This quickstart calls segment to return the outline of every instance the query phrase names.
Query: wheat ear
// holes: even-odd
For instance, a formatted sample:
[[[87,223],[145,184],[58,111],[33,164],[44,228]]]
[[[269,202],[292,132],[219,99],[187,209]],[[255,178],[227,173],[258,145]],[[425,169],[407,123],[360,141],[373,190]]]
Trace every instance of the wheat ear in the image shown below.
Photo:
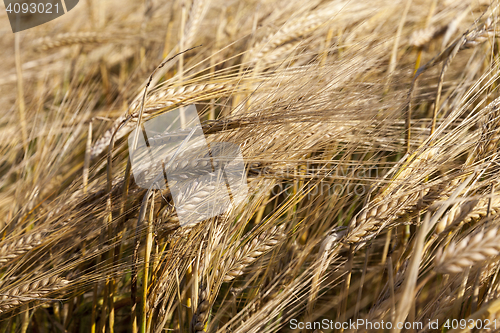
[[[205,0],[194,0],[192,4],[188,18],[184,35],[185,43],[189,48],[193,43],[201,21],[209,5],[209,1]]]
[[[447,25],[437,27],[439,26],[431,26],[427,28],[414,31],[409,40],[409,45],[416,47],[422,47],[429,43],[432,40],[443,34],[447,30]]]
[[[232,84],[216,83],[210,83],[208,84],[200,84],[168,89],[151,94],[146,100],[144,110],[145,114],[164,108],[189,101],[194,102],[199,99],[208,99],[218,97],[230,92],[236,87]],[[104,133],[93,145],[91,151],[91,158],[93,159],[104,151],[109,145],[113,134],[128,117],[126,116],[121,116],[116,119],[111,128]],[[130,121],[119,130],[115,136],[115,140],[119,140],[123,137],[135,127],[135,121]],[[132,118],[136,116],[136,111],[140,108],[141,102],[139,100],[132,103],[129,110]]]
[[[208,298],[209,294],[207,289],[201,291],[198,302],[198,306],[196,310],[195,314],[191,323],[192,327],[192,331],[196,333],[205,333],[205,326],[211,306]]]
[[[73,45],[76,44],[85,44],[102,43],[113,38],[110,36],[95,32],[73,32],[71,33],[66,33],[57,35],[54,37],[47,37],[34,41],[34,45],[41,51],[46,51],[55,48]]]
[[[265,231],[238,250],[234,249],[229,250],[228,253],[233,253],[235,254],[218,263],[218,267],[213,273],[212,281],[218,281],[222,277],[222,282],[229,282],[238,277],[244,274],[244,269],[256,261],[261,256],[272,249],[281,242],[284,237],[284,225],[277,227],[277,226]],[[204,332],[204,328],[207,320],[209,311],[211,307],[210,293],[208,288],[199,288],[203,290],[200,294],[196,311],[193,317],[192,326],[196,333],[200,333]],[[204,271],[203,267],[200,271]]]
[[[24,254],[42,243],[42,239],[45,231],[38,231],[28,235],[23,236],[17,240],[7,243],[1,246],[0,251],[0,267],[4,266],[11,261]]]
[[[221,263],[221,267],[227,267],[227,271],[225,271],[224,282],[228,282],[243,274],[245,268],[253,263],[261,256],[276,246],[284,237],[283,231],[285,226],[280,226],[278,227],[273,227],[272,229],[265,231],[257,237],[252,240],[252,241],[236,251],[236,253],[229,258],[227,262]],[[215,279],[217,279],[219,274],[219,270],[216,270]]]
[[[460,241],[451,243],[443,250],[441,247],[437,252],[435,260],[435,271],[441,273],[458,273],[463,271],[471,266],[495,256],[497,256],[500,252],[500,236],[498,232],[498,228],[492,228],[487,231],[481,231],[472,236],[468,236]]]
[[[285,26],[280,30],[274,34],[264,39],[253,47],[252,52],[253,54],[251,58],[253,62],[264,57],[279,46],[287,42],[298,38],[320,27],[329,17],[329,11],[318,11],[321,13],[315,12],[310,14],[305,17],[302,17]]]
[[[464,170],[474,164],[490,157],[495,151],[500,137],[499,133],[500,121],[500,98],[497,98],[489,104],[485,109],[489,110],[481,127],[481,133],[479,141],[474,150],[467,159],[462,168]],[[452,207],[440,221],[436,228],[437,234],[441,232],[458,218],[460,218],[462,223],[467,223],[473,220],[477,220],[484,217],[488,214],[488,206],[491,214],[496,216],[500,211],[500,200],[497,198],[492,198],[490,203],[490,198],[483,198],[473,201],[469,201]]]
[[[0,313],[2,313],[10,310],[25,303],[38,300],[49,300],[42,297],[54,291],[61,289],[70,283],[70,281],[54,276],[51,277],[47,277],[41,280],[21,285],[1,294],[0,299]]]
[[[444,74],[454,58],[460,50],[471,48],[476,46],[484,42],[489,38],[496,35],[495,26],[490,18],[488,18],[483,26],[477,29],[465,33],[458,39],[437,56],[432,59],[423,66],[419,68],[416,72],[408,93],[408,102],[406,116],[406,140],[407,152],[410,152],[412,106],[411,100],[413,92],[416,86],[417,81],[421,74],[430,68],[444,61],[444,63],[440,74],[436,98],[434,105],[433,118],[431,128],[431,134],[434,132],[442,85]]]
[[[368,205],[361,210],[349,223],[349,229],[345,240],[350,243],[357,243],[363,240],[369,235],[372,237],[376,235],[374,232],[389,224],[398,217],[410,210],[418,201],[422,193],[416,192],[400,194],[397,188],[399,184],[428,163],[438,151],[433,148],[422,153],[411,161],[409,165],[403,166],[400,173],[399,172],[388,187]],[[428,189],[425,189],[423,195],[427,194]]]

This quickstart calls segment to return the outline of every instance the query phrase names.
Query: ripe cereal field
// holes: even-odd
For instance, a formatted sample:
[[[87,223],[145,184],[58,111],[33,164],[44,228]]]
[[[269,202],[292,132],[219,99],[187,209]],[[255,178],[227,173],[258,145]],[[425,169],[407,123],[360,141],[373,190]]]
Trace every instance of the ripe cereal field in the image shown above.
[[[0,332],[34,333],[284,332],[498,332],[500,328],[500,187],[499,2],[482,0],[314,0],[308,1],[228,0],[81,0],[75,8],[58,18],[28,30],[12,33],[4,4],[0,11]],[[142,183],[134,158],[141,141],[146,152],[160,151],[179,135],[175,154],[151,157],[160,165],[138,163],[142,173],[160,177],[166,172],[167,181]],[[221,188],[230,192],[231,205],[203,181],[223,166],[229,180]],[[193,130],[162,131],[179,120],[184,127],[187,109],[199,123]],[[227,146],[240,158],[234,170],[227,169],[232,160],[216,159]],[[186,223],[185,214],[198,212],[204,204],[212,211]],[[153,136],[143,137],[153,123],[163,128]],[[230,179],[239,178],[242,191],[236,196]],[[201,139],[199,147],[187,144],[194,135]]]

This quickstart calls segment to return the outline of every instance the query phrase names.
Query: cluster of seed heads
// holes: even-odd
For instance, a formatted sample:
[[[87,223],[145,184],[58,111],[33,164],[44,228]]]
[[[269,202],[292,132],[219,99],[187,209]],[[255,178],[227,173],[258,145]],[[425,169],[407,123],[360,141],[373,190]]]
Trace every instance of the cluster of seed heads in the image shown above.
[[[205,99],[213,97],[215,93],[220,94],[225,92],[229,92],[236,86],[232,84],[225,84],[212,83],[208,84],[200,84],[168,89],[151,94],[146,100],[144,108],[144,112],[147,114],[159,109],[167,107],[191,100],[194,102],[197,97]],[[116,119],[111,128],[104,133],[95,143],[91,149],[91,158],[93,159],[105,150],[109,145],[113,134],[127,118],[126,116],[121,116]],[[138,99],[131,104],[129,113],[133,119],[120,129],[115,136],[115,140],[119,139],[135,128],[136,124],[135,119],[138,115],[142,100]]]
[[[228,268],[224,276],[224,281],[228,282],[243,274],[245,268],[257,260],[262,255],[276,246],[284,236],[283,232],[284,226],[275,227],[276,226],[255,237],[252,241],[236,251],[231,257],[226,259],[228,261],[221,263],[220,267]],[[219,276],[220,272],[218,269],[215,274],[216,278]]]
[[[493,21],[491,17],[489,17],[480,29],[472,31],[465,35],[465,40],[460,48],[463,49],[472,48],[477,46],[485,42],[489,39],[496,36],[495,25],[493,25]]]
[[[274,227],[261,233],[250,242],[246,244],[229,257],[218,263],[218,269],[216,269],[212,278],[215,281],[219,280],[223,273],[223,282],[229,282],[245,273],[244,269],[253,263],[261,256],[276,246],[284,237],[284,225]],[[195,332],[199,333],[203,332],[210,308],[210,303],[208,299],[209,293],[205,288],[200,294],[198,307],[192,323]],[[202,266],[199,271],[204,271]],[[228,253],[234,253],[232,251]]]
[[[168,144],[174,142],[178,142],[184,138],[189,134],[192,129],[188,128],[189,129],[182,129],[178,131],[171,133],[163,133],[148,137],[147,144],[149,146],[158,146]]]
[[[409,165],[403,167],[400,172],[393,181],[380,195],[375,198],[365,207],[350,221],[346,241],[350,243],[357,243],[366,239],[367,236],[373,237],[376,236],[377,232],[381,227],[389,225],[393,220],[402,215],[415,206],[421,196],[425,196],[429,190],[428,188],[421,192],[415,192],[403,194],[397,192],[400,186],[400,182],[404,181],[407,177],[411,177],[412,173],[426,165],[438,152],[438,148],[434,147],[424,151],[412,160]]]
[[[496,198],[492,198],[491,203],[488,197],[477,200],[465,202],[457,206],[452,207],[443,217],[438,224],[436,228],[437,233],[444,231],[446,227],[450,225],[455,221],[459,221],[462,223],[468,223],[472,221],[476,221],[486,217],[488,214],[488,206],[489,208],[489,214],[492,216],[500,213],[500,199]]]
[[[200,93],[204,93],[206,94],[233,88],[235,86],[231,84],[208,83],[206,84],[200,84],[190,85],[167,89],[161,91],[155,92],[148,96],[145,102],[145,106],[149,106],[154,105],[154,108],[162,107],[172,105],[193,97]],[[130,109],[132,113],[138,110],[141,106],[142,100],[138,99],[131,104]]]
[[[39,40],[35,42],[35,45],[39,45],[38,48],[43,51],[59,47],[67,46],[77,44],[83,44],[100,43],[110,39],[110,37],[94,32],[80,32],[76,33],[68,33],[60,34],[55,37],[51,38],[44,38]]]
[[[29,283],[27,283],[9,290],[6,292],[0,294],[0,313],[5,312],[26,302],[35,301],[43,297],[47,294],[62,288],[69,284],[69,281],[55,276],[47,277],[41,280]]]
[[[406,212],[409,208],[413,206],[420,196],[420,193],[410,193],[412,194],[398,195],[394,199],[390,198],[382,203],[378,203],[371,207],[364,209],[356,216],[352,220],[345,240],[350,243],[357,243],[365,240],[369,236],[371,237],[376,235],[378,230]]]
[[[196,311],[195,315],[193,316],[192,323],[193,332],[200,333],[205,333],[205,324],[208,318],[209,313],[211,307],[208,298],[209,295],[206,289],[201,292],[199,298],[199,304]]]
[[[437,252],[435,260],[435,270],[440,273],[458,273],[473,265],[498,255],[500,252],[500,236],[498,232],[498,228],[493,228],[487,231],[481,231],[472,236],[468,236],[458,242],[452,242],[443,250],[441,247]]]
[[[41,244],[44,233],[39,231],[38,232],[23,236],[17,240],[4,244],[0,249],[0,267],[8,263],[14,259],[24,254],[30,250]]]
[[[435,26],[431,26],[427,28],[414,31],[410,38],[409,44],[412,46],[417,47],[422,47],[427,44],[432,40],[436,38],[440,35],[446,30],[447,26],[439,27]]]
[[[275,49],[276,47],[300,37],[316,29],[324,23],[331,17],[332,11],[327,9],[321,11],[312,13],[305,17],[297,19],[286,26],[281,28],[279,31],[256,44],[253,48],[253,52],[252,62],[262,58],[271,51]]]

